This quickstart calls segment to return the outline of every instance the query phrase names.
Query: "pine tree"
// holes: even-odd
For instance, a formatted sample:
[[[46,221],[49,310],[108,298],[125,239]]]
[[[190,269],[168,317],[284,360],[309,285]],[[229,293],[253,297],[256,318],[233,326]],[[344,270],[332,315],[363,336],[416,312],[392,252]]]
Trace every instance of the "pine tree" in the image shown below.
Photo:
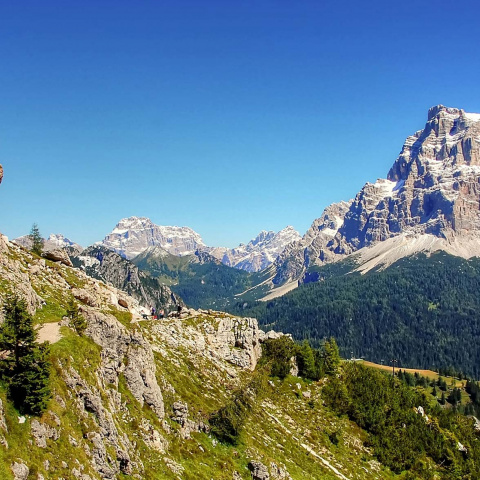
[[[318,380],[318,372],[315,363],[315,359],[313,351],[309,344],[309,343],[306,339],[302,344],[297,354],[297,358],[299,370],[299,375],[305,378],[313,380]]]
[[[84,333],[87,327],[87,323],[84,317],[80,314],[78,310],[78,306],[72,296],[67,307],[67,315],[70,319],[71,323],[78,335],[83,336]]]
[[[340,360],[339,349],[335,340],[332,336],[331,338],[325,341],[323,347],[324,358],[325,372],[328,375],[332,375],[336,373],[340,364]]]
[[[48,359],[49,349],[47,342],[40,345],[36,341],[37,335],[34,329],[32,316],[28,313],[25,301],[17,296],[13,295],[8,297],[4,307],[4,322],[0,327],[0,349],[7,352],[6,356],[0,362],[0,370],[7,384],[8,397],[19,411],[23,413],[38,415],[42,413],[46,406],[50,394],[49,383],[50,363]]]
[[[0,329],[0,350],[8,351],[9,355],[4,360],[4,366],[10,371],[14,372],[21,368],[21,359],[29,354],[33,347],[37,336],[33,326],[33,317],[28,313],[25,301],[17,296],[12,294],[7,300],[3,308],[5,320]]]
[[[37,225],[35,222],[32,226],[29,236],[29,240],[30,239],[32,244],[31,249],[31,251],[35,254],[40,256],[42,253],[44,245],[44,241],[41,235]]]

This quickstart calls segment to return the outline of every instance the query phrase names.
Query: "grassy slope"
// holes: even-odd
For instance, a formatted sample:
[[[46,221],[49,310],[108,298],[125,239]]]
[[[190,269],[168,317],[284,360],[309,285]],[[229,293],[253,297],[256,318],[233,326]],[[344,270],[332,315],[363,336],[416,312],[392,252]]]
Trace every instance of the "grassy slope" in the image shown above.
[[[238,381],[218,366],[213,358],[192,357],[192,352],[179,348],[167,348],[155,335],[149,322],[130,325],[127,318],[121,317],[122,323],[130,328],[140,328],[145,337],[156,346],[157,377],[164,396],[166,416],[165,423],[172,433],[164,434],[170,445],[164,454],[159,454],[148,447],[138,434],[144,418],[159,432],[164,432],[163,424],[148,407],[139,405],[120,378],[119,393],[129,413],[114,419],[118,429],[135,442],[145,468],[144,479],[173,479],[178,477],[168,466],[169,461],[174,461],[183,468],[182,479],[232,479],[234,469],[245,479],[251,478],[246,466],[249,460],[257,459],[268,465],[272,461],[286,466],[293,479],[334,479],[339,477],[331,467],[335,468],[351,479],[391,479],[399,477],[375,463],[370,451],[364,447],[365,433],[344,417],[338,417],[322,404],[321,383],[310,383],[290,376],[283,382],[273,380],[248,419],[246,428],[237,446],[220,445],[207,433],[194,433],[190,440],[182,440],[175,433],[180,427],[170,419],[172,402],[180,400],[188,402],[190,419],[203,419],[226,403],[239,382],[247,381],[251,373],[242,371]],[[85,432],[98,430],[93,414],[88,413],[80,420],[78,416],[74,401],[62,378],[62,371],[70,365],[100,393],[106,406],[107,394],[98,384],[95,373],[100,361],[100,348],[89,339],[79,337],[67,328],[62,328],[64,338],[52,347],[52,384],[53,394],[48,411],[40,420],[55,426],[54,418],[49,412],[55,413],[61,419],[61,435],[58,441],[47,440],[47,449],[42,449],[33,444],[30,434],[31,417],[23,424],[18,423],[18,414],[5,399],[5,387],[0,385],[0,396],[6,406],[9,449],[0,448],[0,478],[11,479],[9,466],[19,458],[27,461],[32,473],[39,472],[49,479],[52,471],[67,478],[69,474],[61,464],[66,462],[70,470],[78,462],[86,466],[85,473],[98,478],[89,466],[89,461],[82,444],[92,445],[84,438]],[[41,312],[40,321],[53,321],[62,316],[68,296],[62,291],[48,290],[50,282],[39,282],[36,288],[48,293],[47,306]],[[200,328],[200,324],[213,319],[201,318],[185,319],[186,324]],[[71,286],[81,281],[73,270],[68,270],[66,280]],[[53,265],[48,275],[65,275]],[[43,464],[48,459],[52,467],[48,473]],[[117,478],[127,478],[120,474]]]

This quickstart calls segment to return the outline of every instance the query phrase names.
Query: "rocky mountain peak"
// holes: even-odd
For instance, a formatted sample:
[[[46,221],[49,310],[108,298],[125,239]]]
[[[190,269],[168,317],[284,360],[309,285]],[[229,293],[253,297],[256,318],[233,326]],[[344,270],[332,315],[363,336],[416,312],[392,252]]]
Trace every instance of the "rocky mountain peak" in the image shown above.
[[[435,174],[434,170],[457,167],[463,165],[467,166],[480,165],[480,156],[479,152],[480,140],[480,114],[468,113],[461,109],[445,107],[439,104],[429,110],[427,122],[424,129],[407,138],[400,154],[388,174],[388,179],[392,181],[407,180],[410,174],[414,176],[423,175],[425,170],[429,173]]]
[[[121,219],[117,224],[112,233],[122,233],[128,230],[139,230],[151,228],[155,226],[149,218],[145,217],[140,217],[133,216]]]
[[[480,238],[480,114],[468,113],[461,109],[438,105],[429,109],[426,126],[407,138],[386,179],[380,179],[373,183],[367,182],[352,202],[331,205],[313,224],[302,239],[286,249],[276,262],[276,275],[273,284],[281,284],[301,277],[310,266],[332,261],[400,235],[408,243],[424,235],[428,235],[448,240]],[[416,242],[420,246],[426,242]],[[404,251],[412,253],[410,248]]]
[[[198,233],[188,227],[168,226],[162,226],[154,224],[149,218],[143,217],[129,217],[120,220],[111,233],[105,237],[101,244],[106,247],[115,251],[126,258],[131,259],[143,252],[149,247],[154,246],[158,246],[175,255],[179,256],[192,254],[200,247],[204,246],[203,240]]]
[[[428,110],[427,122],[431,120],[438,115],[441,114],[445,113],[459,115],[463,110],[455,108],[450,108],[440,104],[439,105],[433,106]]]

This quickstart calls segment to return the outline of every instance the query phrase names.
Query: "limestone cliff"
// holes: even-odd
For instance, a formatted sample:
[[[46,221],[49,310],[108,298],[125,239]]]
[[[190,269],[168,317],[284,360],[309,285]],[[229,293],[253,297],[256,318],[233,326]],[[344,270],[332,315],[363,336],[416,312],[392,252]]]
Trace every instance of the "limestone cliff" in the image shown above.
[[[331,205],[313,225],[302,239],[291,246],[277,259],[274,283],[279,284],[294,279],[300,279],[308,267],[335,261],[360,250],[374,246],[393,238],[402,236],[402,245],[413,243],[404,249],[407,255],[424,248],[443,249],[457,255],[480,255],[480,219],[480,114],[467,113],[460,109],[444,107],[440,105],[429,109],[427,122],[424,129],[407,138],[387,177],[365,185],[352,201]],[[478,245],[473,249],[459,247],[460,242],[471,245],[473,240]],[[442,242],[432,242],[431,236],[442,239]],[[429,236],[427,240],[418,240],[424,236]],[[402,253],[396,252],[396,259]]]

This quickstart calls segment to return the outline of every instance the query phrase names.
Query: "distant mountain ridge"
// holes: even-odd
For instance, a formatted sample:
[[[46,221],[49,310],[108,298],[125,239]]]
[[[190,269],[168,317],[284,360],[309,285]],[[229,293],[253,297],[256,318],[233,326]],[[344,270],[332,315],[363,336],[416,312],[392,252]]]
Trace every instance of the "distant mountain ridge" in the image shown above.
[[[428,252],[442,250],[466,258],[480,255],[480,114],[467,113],[460,109],[439,105],[429,109],[426,127],[407,138],[387,177],[365,185],[352,201],[329,205],[300,241],[289,245],[275,262],[275,276],[272,283],[279,285],[297,280],[302,281],[309,268],[336,261],[357,252],[356,259],[367,258],[374,263],[388,265],[399,258],[420,251]],[[390,248],[380,246],[386,241]],[[377,248],[374,253],[368,251],[372,248]]]
[[[192,254],[200,247],[206,246],[198,233],[188,227],[168,226],[160,226],[153,223],[149,218],[132,216],[121,220],[110,234],[108,234],[100,244],[118,253],[128,259],[132,259],[149,247],[154,246],[159,246],[171,254],[179,256]]]
[[[299,234],[293,227],[289,226],[279,232],[269,231],[263,231],[247,244],[240,244],[237,248],[215,247],[206,246],[200,235],[189,227],[165,226],[156,225],[149,219],[145,217],[129,217],[121,220],[110,234],[108,234],[100,244],[118,253],[128,259],[132,259],[141,254],[148,249],[158,247],[168,253],[178,256],[194,255],[196,251],[204,251],[220,261],[226,265],[250,272],[257,272],[269,266],[278,256],[288,244],[301,238]]]
[[[282,253],[286,246],[300,239],[300,235],[292,226],[288,226],[278,232],[264,230],[247,244],[241,244],[237,247],[231,249],[222,247],[207,249],[211,255],[221,260],[223,264],[250,272],[257,272],[266,268],[275,261],[278,256]]]
[[[69,248],[79,252],[84,249],[80,245],[74,242],[62,234],[50,234],[48,238],[44,240],[44,251],[49,251],[60,248]],[[24,235],[13,240],[13,242],[26,248],[31,248],[32,244],[31,240],[29,235]]]

